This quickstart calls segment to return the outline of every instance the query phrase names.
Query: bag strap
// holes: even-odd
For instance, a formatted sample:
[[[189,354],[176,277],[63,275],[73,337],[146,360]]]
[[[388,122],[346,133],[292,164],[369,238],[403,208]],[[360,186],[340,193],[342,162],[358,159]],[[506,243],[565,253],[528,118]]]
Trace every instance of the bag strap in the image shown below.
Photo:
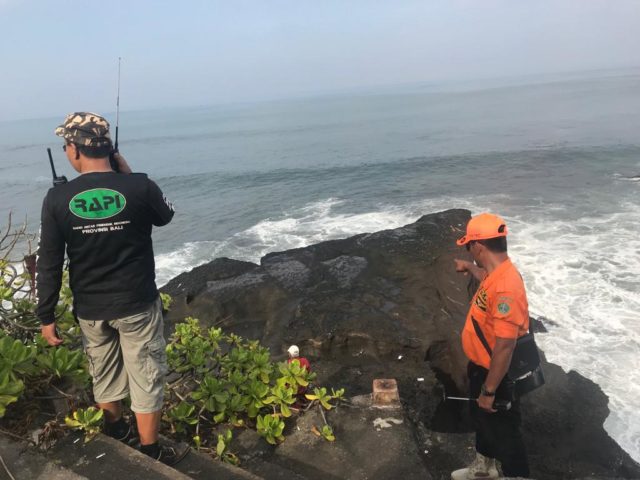
[[[474,319],[476,318],[471,317],[472,323],[476,334],[489,355],[491,358],[492,354],[492,350],[489,345],[484,334],[481,329],[479,323]],[[535,338],[533,330],[530,323],[528,333],[526,334],[530,334],[532,338]],[[518,337],[521,338],[523,337]]]
[[[471,318],[475,332],[479,339],[482,344],[491,358],[492,355],[492,350],[489,345],[478,323],[475,319],[476,318],[471,317]]]

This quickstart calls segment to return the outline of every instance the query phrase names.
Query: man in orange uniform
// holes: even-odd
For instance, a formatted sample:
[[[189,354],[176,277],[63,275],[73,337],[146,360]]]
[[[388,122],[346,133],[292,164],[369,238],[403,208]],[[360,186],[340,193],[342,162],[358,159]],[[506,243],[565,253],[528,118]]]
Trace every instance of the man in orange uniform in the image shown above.
[[[510,477],[529,477],[529,469],[525,449],[520,430],[521,417],[519,400],[515,395],[513,382],[507,374],[517,338],[526,334],[529,327],[528,304],[524,284],[521,276],[507,254],[507,228],[504,220],[495,215],[484,213],[472,218],[467,225],[466,235],[456,241],[459,246],[465,245],[475,261],[455,260],[456,272],[470,273],[481,282],[471,304],[462,333],[462,343],[464,351],[470,361],[468,367],[470,398],[477,398],[477,402],[470,402],[471,413],[476,431],[476,460],[467,468],[455,471],[451,476],[452,480],[498,478],[495,460],[500,460],[504,476]],[[496,400],[504,404],[511,402],[510,408],[498,410],[493,407]]]

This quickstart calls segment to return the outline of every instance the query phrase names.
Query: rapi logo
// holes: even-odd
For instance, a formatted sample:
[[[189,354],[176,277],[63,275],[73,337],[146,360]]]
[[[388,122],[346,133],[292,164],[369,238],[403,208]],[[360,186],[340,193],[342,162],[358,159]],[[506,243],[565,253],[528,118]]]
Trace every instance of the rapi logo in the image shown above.
[[[126,204],[126,198],[120,193],[114,190],[108,189],[93,189],[79,193],[72,198],[69,204],[69,208],[72,213],[80,218],[89,219],[102,219],[111,217],[121,212],[124,208]]]

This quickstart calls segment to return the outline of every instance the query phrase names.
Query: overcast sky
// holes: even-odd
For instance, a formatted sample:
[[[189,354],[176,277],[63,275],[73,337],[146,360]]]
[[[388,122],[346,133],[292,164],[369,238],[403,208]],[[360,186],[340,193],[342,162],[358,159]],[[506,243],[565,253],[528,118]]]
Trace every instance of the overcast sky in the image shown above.
[[[420,81],[445,81],[634,66],[640,66],[640,0],[312,0],[200,0],[136,0],[103,2],[72,0],[0,0],[0,120],[63,115],[72,110],[114,111],[115,107],[118,56],[123,57],[121,105],[122,110],[198,105],[279,98]]]

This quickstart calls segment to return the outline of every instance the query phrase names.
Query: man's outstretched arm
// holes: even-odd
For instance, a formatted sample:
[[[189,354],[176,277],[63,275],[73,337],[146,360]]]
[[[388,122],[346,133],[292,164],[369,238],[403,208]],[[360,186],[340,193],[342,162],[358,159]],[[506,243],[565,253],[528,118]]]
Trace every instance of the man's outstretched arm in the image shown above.
[[[456,271],[464,274],[471,273],[478,281],[482,281],[488,275],[485,269],[478,266],[473,262],[468,261],[464,260],[454,259]]]

